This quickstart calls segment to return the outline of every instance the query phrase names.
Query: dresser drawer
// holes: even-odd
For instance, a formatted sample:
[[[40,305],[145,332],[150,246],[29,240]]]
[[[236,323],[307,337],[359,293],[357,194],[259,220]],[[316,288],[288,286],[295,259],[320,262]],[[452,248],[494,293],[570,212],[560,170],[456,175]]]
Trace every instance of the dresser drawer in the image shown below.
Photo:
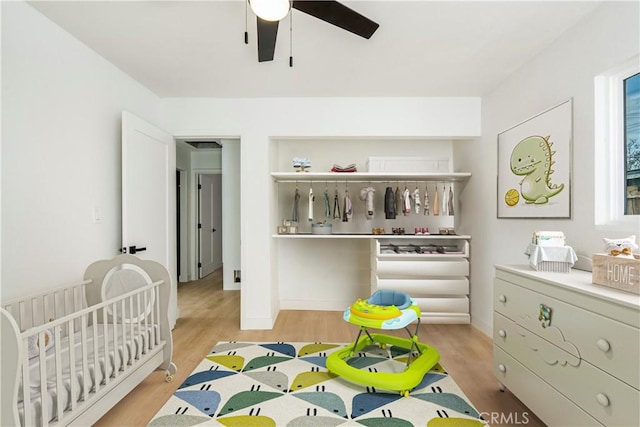
[[[434,313],[469,313],[469,302],[468,297],[464,296],[465,297],[450,297],[428,298],[413,298],[415,302],[420,308],[421,312],[425,314]]]
[[[391,261],[374,259],[374,268],[379,278],[387,278],[425,276],[436,276],[440,277],[455,276],[469,276],[469,265],[468,260],[464,259],[438,260],[421,261],[409,260],[395,260]]]
[[[602,315],[587,311],[562,301],[531,291],[500,279],[494,279],[494,309],[498,312],[550,342],[570,352],[575,348],[576,355],[600,369],[609,373],[636,388],[640,387],[640,330],[608,318]],[[543,327],[538,319],[541,303],[551,309],[551,321],[549,327]]]
[[[405,292],[414,297],[433,295],[467,295],[469,292],[469,280],[465,278],[435,279],[399,279],[395,278],[383,279],[380,278],[372,271],[372,283],[375,289],[388,289],[401,291]]]
[[[630,426],[640,425],[640,414],[638,410],[640,399],[640,391],[575,356],[570,344],[565,352],[565,347],[560,348],[498,313],[494,313],[494,343],[584,410],[605,425]]]
[[[546,424],[552,426],[583,427],[603,425],[589,415],[570,400],[541,379],[499,347],[494,344],[494,353],[493,368],[496,378],[521,400],[532,411]]]

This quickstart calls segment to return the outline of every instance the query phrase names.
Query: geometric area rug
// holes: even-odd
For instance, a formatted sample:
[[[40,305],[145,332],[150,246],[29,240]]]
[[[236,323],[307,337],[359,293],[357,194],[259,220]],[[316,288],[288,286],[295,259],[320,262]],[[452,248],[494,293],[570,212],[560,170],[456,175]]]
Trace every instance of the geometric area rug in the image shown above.
[[[277,426],[328,426],[408,427],[413,426],[442,427],[479,427],[487,424],[446,371],[438,364],[425,374],[420,384],[411,391],[408,397],[402,397],[399,392],[387,391],[352,383],[328,371],[326,365],[327,355],[349,344],[331,343],[273,342],[263,343],[241,342],[221,342],[215,346],[148,424],[150,426],[226,426],[230,427]],[[370,345],[349,363],[371,372],[402,372],[406,364],[407,350],[392,347],[383,349]]]

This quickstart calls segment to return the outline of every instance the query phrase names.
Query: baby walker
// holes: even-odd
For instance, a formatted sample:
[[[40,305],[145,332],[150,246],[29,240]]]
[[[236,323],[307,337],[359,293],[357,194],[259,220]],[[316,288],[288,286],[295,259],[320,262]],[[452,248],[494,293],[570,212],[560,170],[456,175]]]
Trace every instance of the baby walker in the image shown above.
[[[327,358],[327,368],[332,372],[356,383],[388,390],[399,391],[402,396],[408,396],[410,391],[419,384],[424,376],[439,360],[439,354],[436,349],[418,341],[418,332],[420,324],[420,310],[408,294],[399,291],[387,290],[378,290],[367,300],[357,299],[344,313],[344,320],[361,327],[355,341],[344,348],[333,353]],[[409,350],[405,371],[400,373],[378,372],[367,372],[352,366],[348,362],[356,353],[366,347],[374,344],[384,349],[389,345]],[[405,329],[409,335],[409,339],[389,335],[369,333],[368,328],[387,330]],[[414,334],[409,330],[408,325],[417,320]]]

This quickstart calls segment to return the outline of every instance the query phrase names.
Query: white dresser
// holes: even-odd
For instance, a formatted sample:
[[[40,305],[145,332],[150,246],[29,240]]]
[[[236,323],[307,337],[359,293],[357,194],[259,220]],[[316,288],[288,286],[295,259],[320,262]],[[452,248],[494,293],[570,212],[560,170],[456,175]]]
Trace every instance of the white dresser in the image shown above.
[[[499,266],[495,266],[493,335],[494,347],[494,372],[499,382],[508,388],[546,424],[556,426],[640,426],[640,296],[591,284],[591,273],[574,270],[569,274],[532,271],[528,266]]]

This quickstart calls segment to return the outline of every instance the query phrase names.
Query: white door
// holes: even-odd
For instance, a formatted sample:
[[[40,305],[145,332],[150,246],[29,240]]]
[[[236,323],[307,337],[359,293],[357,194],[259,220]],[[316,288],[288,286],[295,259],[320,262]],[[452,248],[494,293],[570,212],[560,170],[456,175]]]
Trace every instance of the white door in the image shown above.
[[[122,112],[122,251],[134,255],[159,262],[168,268],[171,278],[171,289],[169,305],[169,319],[172,329],[177,318],[177,271],[176,248],[176,156],[175,141],[171,135],[128,112]]]
[[[200,174],[198,177],[198,195],[199,215],[198,226],[199,248],[199,277],[201,278],[206,276],[222,266],[222,219],[221,196],[221,174]]]

